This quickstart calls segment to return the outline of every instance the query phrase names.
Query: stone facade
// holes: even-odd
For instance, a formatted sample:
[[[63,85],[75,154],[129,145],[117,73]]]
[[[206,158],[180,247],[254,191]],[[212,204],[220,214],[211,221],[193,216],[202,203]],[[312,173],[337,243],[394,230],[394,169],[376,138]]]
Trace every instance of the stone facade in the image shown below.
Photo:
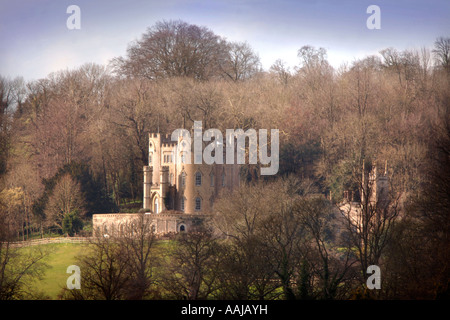
[[[194,159],[194,152],[190,152],[190,162],[186,157],[189,153],[184,154],[187,148],[180,148],[180,144],[185,143],[182,137],[178,137],[178,141],[171,141],[171,136],[157,133],[149,133],[149,164],[143,168],[143,210],[146,219],[150,219],[156,233],[160,234],[187,231],[198,225],[212,213],[215,200],[223,190],[232,190],[239,187],[240,177],[240,164],[206,164],[200,159]],[[118,230],[127,223],[139,217],[139,213],[133,214],[118,213],[116,214],[96,214],[93,218],[94,230],[100,230],[106,235],[111,230]]]
[[[110,235],[114,234],[119,235],[123,232],[127,225],[135,221],[139,221],[140,216],[144,215],[144,219],[148,219],[151,226],[155,233],[156,234],[163,234],[176,233],[190,230],[203,224],[208,216],[206,215],[199,215],[181,214],[177,212],[167,212],[159,214],[127,213],[93,214],[94,235]]]
[[[171,141],[169,134],[162,136],[158,132],[149,135],[149,165],[144,167],[144,190],[143,207],[147,212],[160,213],[169,210],[174,210],[189,214],[212,213],[214,201],[223,189],[233,189],[239,187],[240,174],[239,174],[240,166],[235,164],[205,164],[202,160],[194,159],[194,151],[190,152],[190,161],[186,161],[187,154],[183,154],[184,150],[178,147],[183,142],[181,138],[177,142]],[[202,162],[197,164],[194,162]]]

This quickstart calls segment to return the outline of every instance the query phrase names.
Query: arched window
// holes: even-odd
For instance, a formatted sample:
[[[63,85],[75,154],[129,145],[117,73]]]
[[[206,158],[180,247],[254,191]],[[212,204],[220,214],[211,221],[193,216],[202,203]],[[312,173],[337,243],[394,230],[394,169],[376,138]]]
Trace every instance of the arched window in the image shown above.
[[[202,182],[202,174],[199,172],[198,171],[195,175],[195,186],[201,186]]]
[[[181,173],[180,184],[181,186],[185,186],[186,179],[186,175],[185,172],[183,172]]]
[[[202,206],[201,199],[202,198],[198,197],[196,198],[195,199],[195,209],[196,211],[200,211],[201,209],[201,204]]]
[[[154,213],[159,213],[158,203],[158,199],[159,198],[155,197],[154,202]]]
[[[179,231],[182,232],[186,231],[185,230],[185,225],[181,224],[179,227]]]

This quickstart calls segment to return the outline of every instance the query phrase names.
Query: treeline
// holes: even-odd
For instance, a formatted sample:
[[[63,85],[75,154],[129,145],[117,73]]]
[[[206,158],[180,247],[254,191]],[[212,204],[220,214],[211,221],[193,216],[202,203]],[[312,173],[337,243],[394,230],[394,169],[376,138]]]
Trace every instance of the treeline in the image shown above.
[[[85,254],[79,256],[76,263],[80,268],[80,289],[62,289],[58,298],[84,300],[168,299],[189,300],[281,300],[404,299],[448,299],[448,269],[445,264],[448,252],[448,211],[434,211],[432,217],[419,209],[400,218],[401,210],[395,205],[384,206],[363,200],[362,223],[355,223],[352,216],[341,210],[322,196],[316,194],[310,182],[291,175],[274,181],[247,184],[242,188],[226,195],[216,203],[216,211],[212,218],[191,230],[174,235],[170,241],[157,239],[151,221],[144,213],[118,228],[110,228],[107,236],[98,231]],[[368,266],[380,266],[379,289],[368,289]],[[433,193],[415,200],[416,205],[429,211],[428,202]]]
[[[116,58],[107,66],[87,64],[73,70],[62,70],[35,81],[26,82],[22,79],[0,78],[0,195],[1,209],[16,237],[24,239],[33,234],[51,232],[74,234],[89,230],[89,218],[93,213],[120,211],[126,202],[139,201],[142,197],[142,166],[147,162],[148,132],[170,133],[177,128],[191,128],[194,120],[202,120],[203,128],[234,129],[280,129],[280,172],[271,181],[290,174],[309,182],[314,193],[323,194],[334,203],[341,202],[344,190],[352,190],[360,199],[358,180],[362,173],[362,163],[387,162],[390,196],[397,200],[405,215],[419,215],[417,228],[432,232],[425,223],[434,223],[434,212],[440,209],[441,219],[448,222],[447,208],[442,201],[448,201],[448,190],[434,180],[448,176],[448,147],[450,56],[450,38],[442,37],[436,39],[434,47],[400,51],[394,48],[386,48],[376,55],[349,62],[336,69],[328,63],[326,49],[305,45],[298,49],[299,64],[292,69],[279,59],[267,70],[262,70],[258,55],[248,43],[229,42],[206,28],[179,21],[163,21],[148,29],[139,40],[130,45],[125,56]],[[262,179],[252,164],[243,168],[243,181],[256,183]],[[433,234],[445,238],[446,232]]]

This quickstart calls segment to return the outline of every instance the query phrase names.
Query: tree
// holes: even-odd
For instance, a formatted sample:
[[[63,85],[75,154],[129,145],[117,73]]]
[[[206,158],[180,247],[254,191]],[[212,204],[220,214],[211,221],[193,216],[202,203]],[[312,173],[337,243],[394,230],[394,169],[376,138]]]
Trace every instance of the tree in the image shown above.
[[[298,50],[298,56],[301,60],[301,66],[299,71],[307,80],[307,82],[311,89],[316,90],[323,85],[324,78],[328,77],[332,74],[333,70],[331,66],[327,60],[327,54],[326,49],[322,48],[316,49],[314,46],[306,45]]]
[[[450,38],[448,38],[440,37],[435,40],[434,47],[433,51],[432,51],[435,57],[437,64],[441,66],[448,72],[449,72],[450,68]]]
[[[162,275],[161,284],[169,293],[170,298],[191,300],[206,299],[212,295],[217,290],[218,276],[217,271],[220,265],[221,247],[210,230],[205,227],[192,230],[188,233],[182,233],[177,236],[175,245],[168,258],[170,264],[163,266],[164,274]]]
[[[81,290],[71,290],[63,289],[60,295],[64,298],[82,300],[138,300],[157,297],[154,289],[155,277],[153,271],[158,261],[152,252],[156,239],[151,221],[143,213],[131,221],[122,225],[118,228],[113,228],[108,231],[108,236],[104,236],[101,232],[94,232],[95,237],[90,240],[89,251],[85,254],[78,257],[77,262],[81,270]]]
[[[322,197],[311,197],[313,198],[303,199],[297,203],[298,209],[300,213],[299,223],[304,227],[310,241],[308,250],[301,266],[299,280],[301,285],[305,273],[312,276],[312,281],[318,281],[308,290],[302,288],[309,288],[304,284],[299,287],[299,296],[306,295],[301,290],[306,291],[307,297],[327,300],[339,298],[346,298],[352,289],[354,276],[356,274],[354,266],[357,261],[352,250],[352,244],[348,243],[343,235],[342,226],[339,222],[338,213],[332,205],[327,200]]]
[[[73,178],[68,174],[64,174],[56,184],[48,200],[45,212],[49,226],[55,226],[61,230],[65,229],[64,226],[68,229],[69,233],[73,233],[78,228],[73,222],[77,223],[79,216],[83,216],[85,211],[84,206],[85,204],[83,195],[81,191],[79,183],[73,180]]]
[[[126,288],[126,299],[139,300],[151,297],[155,294],[153,287],[156,281],[153,269],[157,265],[158,257],[152,252],[156,240],[156,236],[154,232],[154,227],[150,219],[145,218],[145,214],[141,214],[136,220],[123,227],[122,234],[115,239],[123,246],[129,265],[130,280]]]
[[[288,83],[292,75],[289,69],[286,65],[281,59],[277,59],[274,64],[270,67],[270,72],[275,74],[280,82],[282,84],[286,86]]]
[[[376,265],[381,266],[382,258],[387,246],[392,239],[394,226],[400,215],[399,195],[389,189],[388,185],[379,185],[379,176],[383,174],[379,167],[375,164],[371,166],[367,165],[363,166],[362,174],[353,177],[358,183],[361,199],[360,204],[355,206],[353,202],[343,205],[339,208],[343,219],[343,228],[345,228],[348,239],[348,248],[354,248],[357,252],[357,256],[361,270],[361,283],[365,283],[365,276],[367,268],[371,265]]]
[[[227,58],[223,64],[222,68],[226,78],[227,78],[233,81],[239,81],[251,78],[251,77],[261,71],[261,67],[260,60],[257,54],[255,54],[250,46],[247,42],[233,42],[227,45],[229,46]]]
[[[124,246],[121,245],[112,238],[108,237],[104,237],[100,235],[90,242],[90,249],[88,253],[78,258],[77,265],[82,269],[80,282],[82,287],[81,290],[68,290],[64,288],[62,291],[61,296],[68,299],[85,300],[118,300],[123,299],[127,296],[126,287],[130,280],[131,276],[129,272],[129,262],[126,255]]]
[[[450,291],[450,268],[448,264],[448,257],[450,253],[450,222],[449,215],[450,197],[448,191],[450,187],[450,120],[448,110],[433,128],[433,134],[426,153],[428,159],[421,169],[425,175],[424,181],[416,191],[410,195],[410,200],[405,203],[405,217],[396,225],[394,238],[389,244],[386,260],[389,264],[387,284],[390,296],[396,299],[448,299]]]
[[[62,232],[68,234],[69,236],[73,236],[83,229],[83,222],[80,217],[79,214],[78,210],[75,210],[70,212],[63,217],[62,224]]]
[[[24,93],[25,91],[23,78],[18,77],[13,80],[0,76],[0,177],[4,175],[7,169],[7,163],[9,152],[11,145],[11,138],[10,136],[12,117],[15,108],[19,106],[23,103]]]
[[[170,77],[190,77],[201,80],[207,80],[219,74],[219,67],[226,56],[226,48],[225,41],[205,27],[201,27],[178,20],[179,21],[167,21],[157,22],[154,26],[150,28],[142,35],[141,39],[130,45],[127,51],[127,57],[116,58],[114,61],[117,71],[121,74],[130,77],[144,77],[152,80]]]
[[[5,194],[2,190],[0,197],[0,300],[12,300],[21,299],[44,298],[41,294],[32,289],[31,283],[41,278],[46,267],[44,260],[49,255],[49,250],[44,250],[38,246],[24,249],[11,243],[20,229],[16,221],[10,204],[5,204],[5,202],[17,200],[9,194]]]

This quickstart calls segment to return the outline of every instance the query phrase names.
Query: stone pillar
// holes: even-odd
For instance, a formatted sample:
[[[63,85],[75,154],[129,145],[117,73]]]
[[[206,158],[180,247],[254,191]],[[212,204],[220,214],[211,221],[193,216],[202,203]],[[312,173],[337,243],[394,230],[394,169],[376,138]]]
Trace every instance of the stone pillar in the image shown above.
[[[168,196],[169,188],[169,168],[168,166],[164,166],[161,168],[160,179],[161,201],[161,212],[165,210],[167,210],[166,205],[166,199],[169,195]]]
[[[153,167],[151,166],[144,166],[143,170],[144,174],[143,193],[143,208],[146,209],[150,209],[151,207],[151,189],[152,183]]]

